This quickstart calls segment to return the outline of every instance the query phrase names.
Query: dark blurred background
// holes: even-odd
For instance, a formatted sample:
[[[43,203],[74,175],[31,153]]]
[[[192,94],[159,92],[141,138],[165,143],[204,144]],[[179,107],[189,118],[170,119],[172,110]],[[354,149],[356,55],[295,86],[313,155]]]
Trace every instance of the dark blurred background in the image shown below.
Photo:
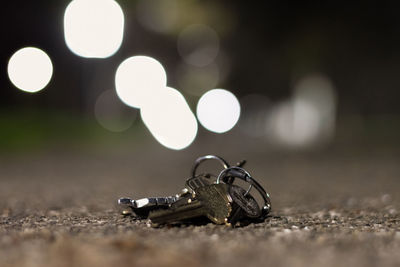
[[[65,9],[70,1],[7,1],[1,7],[0,97],[1,149],[40,147],[49,143],[55,144],[96,142],[100,144],[106,140],[136,142],[148,135],[141,122],[137,110],[120,106],[114,120],[135,120],[127,131],[117,134],[111,133],[97,123],[94,112],[97,99],[105,90],[114,90],[115,71],[122,60],[135,55],[148,55],[162,62],[168,76],[168,85],[178,89],[185,96],[194,114],[198,98],[211,88],[224,88],[234,93],[241,103],[241,115],[238,125],[224,135],[244,141],[298,148],[321,147],[342,143],[361,146],[375,144],[389,149],[398,148],[398,135],[400,131],[399,79],[400,61],[400,21],[396,2],[347,3],[343,6],[336,3],[291,3],[284,1],[270,1],[250,4],[243,1],[173,1],[151,0],[131,1],[117,0],[123,11],[125,20],[123,41],[120,48],[113,56],[103,59],[82,58],[71,52],[67,46],[64,37],[63,20]],[[20,91],[10,81],[7,74],[8,61],[13,53],[26,46],[39,47],[50,56],[54,69],[50,83],[40,92],[33,94]],[[204,25],[217,33],[219,46],[217,55],[211,63],[198,66],[187,64],[176,46],[183,30],[193,24]],[[307,124],[307,119],[313,116],[292,105],[293,99],[315,95],[316,107],[329,107],[327,114]],[[199,125],[199,136],[208,136],[212,141],[216,134],[207,132]],[[317,89],[301,90],[301,84],[306,87],[324,87],[320,96]],[[318,131],[309,131],[309,127],[318,127]]]

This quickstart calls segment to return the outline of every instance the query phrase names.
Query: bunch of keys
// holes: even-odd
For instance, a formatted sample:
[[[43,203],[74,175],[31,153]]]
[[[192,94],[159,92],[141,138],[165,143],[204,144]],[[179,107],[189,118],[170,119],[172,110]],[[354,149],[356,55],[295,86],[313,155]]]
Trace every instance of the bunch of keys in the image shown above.
[[[169,224],[175,224],[188,223],[205,219],[217,224],[224,224],[234,226],[241,221],[263,221],[271,210],[270,196],[265,190],[243,167],[245,161],[240,162],[234,166],[230,166],[223,158],[213,155],[208,155],[199,158],[196,160],[192,169],[192,176],[186,180],[185,187],[182,191],[182,193],[175,196],[161,197],[152,197],[135,200],[128,198],[120,198],[117,203],[122,206],[124,215],[130,214],[132,210],[140,219],[150,219],[154,226]],[[199,165],[204,161],[209,159],[217,160],[223,165],[223,169],[216,178],[212,175],[207,173],[197,175],[196,171]],[[250,194],[251,188],[255,188],[262,198],[262,203],[261,207],[254,197]],[[247,190],[238,185],[234,184],[235,179],[240,179],[250,185]]]

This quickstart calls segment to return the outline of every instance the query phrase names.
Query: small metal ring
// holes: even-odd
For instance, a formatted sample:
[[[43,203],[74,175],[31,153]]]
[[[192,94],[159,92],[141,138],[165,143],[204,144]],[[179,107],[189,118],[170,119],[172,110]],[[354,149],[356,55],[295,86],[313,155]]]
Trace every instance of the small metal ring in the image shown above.
[[[245,193],[244,196],[247,196],[250,192],[253,186],[252,185],[251,183],[248,189]]]
[[[216,183],[219,183],[221,179],[225,178],[226,175],[228,171],[232,170],[236,170],[241,172],[245,174],[248,178],[249,177],[254,180],[251,176],[249,172],[248,172],[244,169],[240,167],[234,166],[226,168],[225,169],[221,171],[217,178]],[[239,178],[241,177],[237,177],[235,178]],[[247,182],[246,179],[245,181]],[[242,180],[244,180],[243,178]]]
[[[245,195],[248,194],[252,187],[255,187],[256,189],[260,194],[264,201],[264,204],[261,211],[262,211],[262,216],[263,218],[269,213],[271,209],[271,205],[270,196],[260,184],[244,169],[240,167],[233,166],[225,169],[221,171],[221,172],[217,178],[216,183],[220,183],[221,179],[225,183],[224,179],[229,173],[229,171],[234,170],[241,172],[244,176],[239,176],[235,175],[234,177],[242,180],[250,184],[250,186]],[[230,184],[234,183],[232,182],[233,183],[228,183]]]
[[[192,173],[192,177],[195,177],[196,175],[196,171],[199,165],[204,161],[212,159],[218,160],[223,166],[225,170],[226,169],[230,167],[229,163],[222,158],[218,156],[214,155],[207,155],[205,156],[204,156],[197,158],[193,166],[191,173]]]

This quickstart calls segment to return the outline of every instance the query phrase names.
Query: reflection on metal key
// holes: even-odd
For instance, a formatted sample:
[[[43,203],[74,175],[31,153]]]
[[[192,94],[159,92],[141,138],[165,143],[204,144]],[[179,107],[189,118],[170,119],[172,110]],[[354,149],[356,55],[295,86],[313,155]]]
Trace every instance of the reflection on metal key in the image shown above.
[[[149,213],[149,218],[153,223],[160,224],[168,224],[177,223],[200,217],[206,217],[216,224],[222,224],[227,223],[232,210],[231,204],[232,200],[229,194],[229,185],[225,184],[212,184],[197,188],[195,192],[196,196],[195,198],[189,197],[181,199],[175,203],[171,204],[170,208],[163,210],[156,210]]]
[[[170,204],[176,202],[179,198],[179,196],[171,196],[167,197],[152,197],[135,200],[128,198],[120,198],[117,203],[124,208],[123,214],[129,214],[128,209],[132,210],[135,214],[141,218],[147,218],[150,211],[158,209],[163,209],[168,208]]]

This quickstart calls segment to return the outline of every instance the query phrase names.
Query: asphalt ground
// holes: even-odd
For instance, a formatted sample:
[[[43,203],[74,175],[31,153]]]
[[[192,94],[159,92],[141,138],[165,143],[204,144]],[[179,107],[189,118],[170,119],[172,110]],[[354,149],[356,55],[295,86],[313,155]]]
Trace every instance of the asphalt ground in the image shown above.
[[[0,267],[47,266],[270,266],[400,266],[400,199],[399,195],[400,163],[396,148],[390,152],[360,149],[355,151],[339,150],[331,153],[327,150],[309,153],[279,152],[259,147],[238,146],[233,149],[221,144],[197,145],[184,151],[172,152],[155,144],[104,150],[78,150],[61,148],[18,154],[0,154]],[[209,153],[217,153],[233,163],[244,158],[248,160],[246,168],[271,194],[273,211],[264,222],[233,228],[215,224],[170,226],[153,229],[146,220],[120,216],[115,201],[122,196],[137,198],[148,196],[163,196],[178,193],[189,175],[192,163],[197,157]],[[204,169],[219,169],[218,164],[206,163]]]

